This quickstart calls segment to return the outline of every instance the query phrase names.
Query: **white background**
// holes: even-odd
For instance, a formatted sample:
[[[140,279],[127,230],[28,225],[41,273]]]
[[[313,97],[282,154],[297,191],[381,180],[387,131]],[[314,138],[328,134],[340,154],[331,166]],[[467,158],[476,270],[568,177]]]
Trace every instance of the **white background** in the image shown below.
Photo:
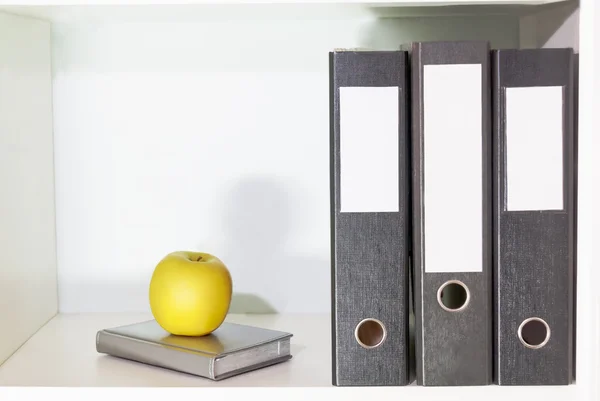
[[[203,22],[54,25],[54,110],[59,306],[60,312],[113,311],[148,311],[147,288],[155,265],[167,253],[184,248],[217,254],[232,271],[235,295],[231,312],[330,312],[329,167],[329,90],[328,51],[338,47],[365,47],[396,50],[403,41],[488,37],[496,47],[518,46],[518,18],[499,16],[370,20],[354,19],[221,21]]]

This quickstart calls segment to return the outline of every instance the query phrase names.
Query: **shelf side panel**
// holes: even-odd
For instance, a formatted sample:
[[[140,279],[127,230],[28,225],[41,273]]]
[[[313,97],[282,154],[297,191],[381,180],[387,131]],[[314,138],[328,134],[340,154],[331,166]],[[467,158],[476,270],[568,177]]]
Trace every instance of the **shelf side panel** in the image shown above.
[[[51,25],[47,22],[0,13],[0,185],[2,189],[0,200],[0,323],[2,330],[0,337],[0,365],[57,312],[57,282],[54,193],[52,109],[51,50]]]

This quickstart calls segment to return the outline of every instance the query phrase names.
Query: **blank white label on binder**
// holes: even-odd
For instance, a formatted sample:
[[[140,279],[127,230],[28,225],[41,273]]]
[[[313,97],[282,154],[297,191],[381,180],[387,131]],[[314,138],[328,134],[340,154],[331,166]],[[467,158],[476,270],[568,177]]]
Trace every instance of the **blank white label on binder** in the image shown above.
[[[424,134],[423,143],[423,159],[424,189],[423,193],[424,221],[424,252],[425,272],[482,272],[482,194],[483,190],[482,169],[482,64],[456,64],[452,65],[425,65],[423,79]]]
[[[399,212],[399,87],[340,87],[340,212]]]
[[[511,211],[544,210],[563,210],[563,88],[559,86],[550,87],[530,87],[506,88],[506,157],[506,210]]]

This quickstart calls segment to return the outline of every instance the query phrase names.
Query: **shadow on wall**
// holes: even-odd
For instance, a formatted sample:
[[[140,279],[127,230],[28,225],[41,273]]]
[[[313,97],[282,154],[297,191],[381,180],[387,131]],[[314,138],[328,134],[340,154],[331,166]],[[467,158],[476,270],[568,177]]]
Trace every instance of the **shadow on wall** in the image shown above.
[[[308,256],[299,252],[290,241],[295,232],[293,209],[291,202],[293,196],[292,189],[271,178],[256,177],[242,179],[229,191],[220,208],[225,245],[223,254],[224,262],[229,266],[233,276],[234,292],[229,313],[269,313],[296,312],[305,313],[330,311],[330,272],[328,255],[322,258]],[[322,234],[324,240],[329,241],[329,231]],[[322,206],[328,208],[327,204]]]
[[[577,26],[579,7],[579,1],[569,1],[549,4],[536,7],[535,13],[505,14],[506,6],[487,7],[489,15],[478,15],[463,6],[447,7],[448,16],[440,17],[419,16],[396,18],[385,18],[385,7],[379,11],[380,17],[365,26],[360,37],[360,46],[377,50],[395,50],[413,41],[460,40],[488,39],[492,48],[521,48],[521,17],[536,16],[533,23],[535,47],[568,47],[578,42]],[[525,19],[529,24],[532,19]]]
[[[261,314],[266,314],[277,313],[277,311],[269,302],[257,295],[249,293],[243,293],[233,292],[229,313],[238,313]]]
[[[401,46],[407,45],[415,41],[460,40],[486,39],[490,41],[492,47],[497,48],[519,47],[519,17],[507,15],[466,16],[462,15],[452,15],[444,17],[414,17],[392,18],[379,18],[365,25],[359,37],[360,47],[378,50],[399,50]]]
[[[578,23],[579,1],[570,1],[550,4],[540,7],[537,13],[536,30],[536,42],[538,47],[569,47],[574,45],[574,43],[578,43]]]

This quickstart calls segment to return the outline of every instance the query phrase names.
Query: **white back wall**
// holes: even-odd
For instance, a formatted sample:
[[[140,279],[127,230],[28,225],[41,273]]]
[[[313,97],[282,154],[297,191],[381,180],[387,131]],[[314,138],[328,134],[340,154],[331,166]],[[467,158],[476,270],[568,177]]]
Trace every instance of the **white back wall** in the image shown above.
[[[519,35],[518,18],[497,16],[482,18],[351,20],[301,20],[122,23],[107,25],[58,25],[54,27],[54,92],[59,305],[60,312],[148,311],[148,285],[154,267],[163,256],[175,250],[200,250],[218,255],[232,271],[235,293],[232,312],[328,312],[330,308],[329,149],[329,118],[328,53],[332,48],[365,46],[381,49],[397,49],[400,43],[415,40],[489,38],[496,47],[518,46]]]

